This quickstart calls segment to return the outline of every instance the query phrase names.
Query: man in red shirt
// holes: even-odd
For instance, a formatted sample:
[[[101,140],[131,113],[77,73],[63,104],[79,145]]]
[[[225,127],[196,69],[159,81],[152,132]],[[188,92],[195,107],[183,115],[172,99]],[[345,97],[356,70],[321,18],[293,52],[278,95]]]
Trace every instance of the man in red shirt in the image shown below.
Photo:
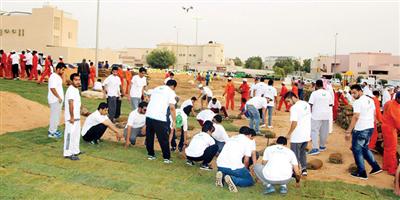
[[[374,131],[372,135],[368,146],[370,150],[371,149],[375,149],[378,136],[377,122],[378,123],[382,123],[382,116],[380,103],[379,99],[378,99],[380,95],[379,91],[373,91],[373,95],[374,95],[372,99],[374,100],[375,108],[375,117],[376,115]]]
[[[234,102],[235,88],[233,83],[232,82],[232,77],[229,77],[228,80],[228,82],[225,88],[223,95],[224,97],[226,94],[226,104],[225,106],[228,111],[229,109],[229,105],[231,105],[231,110],[234,110]]]
[[[38,83],[40,83],[38,84],[42,83],[45,77],[50,77],[51,73],[51,71],[50,67],[52,66],[52,62],[51,57],[52,56],[48,55],[45,61],[45,65],[44,68],[45,68]]]
[[[281,90],[279,96],[281,97],[279,102],[278,109],[276,110],[280,111],[281,108],[283,103],[285,104],[286,112],[289,112],[289,106],[287,102],[285,101],[284,97],[288,91],[284,83],[280,84],[282,85]]]
[[[33,58],[32,59],[32,66],[31,73],[29,79],[30,80],[32,80],[34,77],[34,80],[38,80],[38,69],[37,71],[38,64],[38,60],[37,51],[34,50],[32,53]]]
[[[25,66],[26,62],[25,51],[22,51],[20,55],[20,78],[25,78]]]
[[[14,51],[11,51],[8,55],[7,57],[6,68],[5,67],[6,71],[6,77],[7,79],[11,79],[13,78],[12,69],[12,58],[11,60],[12,52]]]
[[[292,84],[292,92],[298,97],[299,97],[298,94],[298,86],[297,88],[298,84],[295,82],[293,83]]]
[[[341,90],[337,91],[339,92],[334,93],[334,98],[333,115],[333,119],[334,121],[337,119],[339,104],[340,106],[340,101],[344,103],[342,104],[348,105],[348,101],[346,99],[343,94],[344,92]]]
[[[246,103],[249,98],[250,94],[250,88],[248,84],[247,83],[247,79],[243,79],[243,83],[241,84],[239,88],[241,95],[241,104],[240,111],[242,111]]]
[[[6,77],[6,70],[7,60],[7,56],[3,49],[1,49],[0,52],[0,77]]]

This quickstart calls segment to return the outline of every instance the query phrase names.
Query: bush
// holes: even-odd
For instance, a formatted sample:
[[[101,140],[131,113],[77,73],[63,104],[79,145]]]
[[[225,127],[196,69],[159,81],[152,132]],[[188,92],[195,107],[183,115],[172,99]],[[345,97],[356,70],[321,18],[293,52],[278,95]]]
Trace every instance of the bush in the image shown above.
[[[356,80],[357,80],[357,83],[360,83],[362,78],[363,79],[365,78],[362,76],[358,76]]]
[[[153,68],[161,69],[165,69],[168,68],[176,63],[176,58],[173,52],[169,50],[165,49],[156,49],[151,52],[150,52],[146,58],[147,63]]]

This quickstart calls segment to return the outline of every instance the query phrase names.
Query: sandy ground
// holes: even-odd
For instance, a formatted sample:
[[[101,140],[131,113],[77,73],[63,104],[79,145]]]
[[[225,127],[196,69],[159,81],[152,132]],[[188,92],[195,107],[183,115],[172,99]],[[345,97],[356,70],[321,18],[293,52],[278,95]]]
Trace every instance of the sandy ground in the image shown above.
[[[394,177],[389,175],[385,172],[374,176],[370,176],[367,181],[356,179],[350,176],[347,170],[350,164],[354,163],[354,159],[349,148],[351,144],[344,140],[344,130],[334,124],[334,130],[328,140],[327,151],[323,152],[319,155],[315,156],[308,156],[308,160],[315,158],[322,160],[324,165],[320,170],[309,170],[309,175],[305,178],[310,180],[333,181],[343,181],[349,183],[364,185],[369,185],[381,188],[393,188],[393,181]],[[48,124],[49,109],[45,106],[32,102],[14,94],[1,92],[1,102],[0,106],[1,114],[1,126],[0,134],[12,131],[28,130],[33,128],[47,126]],[[181,99],[180,103],[192,96],[198,96],[199,92],[191,76],[178,74],[174,78],[178,80],[177,94]],[[273,120],[274,132],[278,135],[286,135],[289,128],[289,113],[280,111],[276,111]],[[215,96],[224,104],[225,102],[222,94],[224,89],[225,81],[221,80],[216,80],[211,83],[210,87],[213,91]],[[150,83],[149,88],[153,88],[163,83],[164,78],[164,74],[158,73],[150,73]],[[329,154],[338,152],[343,155],[343,164],[334,164],[328,163]],[[263,151],[267,145],[267,139],[263,137],[256,137],[257,151]],[[115,135],[108,130],[103,138],[115,141]],[[248,125],[247,120],[234,120],[235,126]],[[240,104],[235,104],[235,111],[228,110],[230,115],[237,115]],[[136,146],[143,147],[144,142],[144,138],[138,138]],[[383,158],[379,155],[374,155],[381,166]],[[193,130],[188,132],[190,137],[199,132],[199,130]],[[235,103],[239,103],[240,94],[236,94],[235,99]],[[235,80],[235,86],[237,87],[241,84],[239,79]],[[9,112],[17,113],[16,115],[6,116]],[[200,102],[198,101],[195,106],[200,108]],[[278,87],[281,86],[277,81],[274,85]],[[371,167],[366,163],[367,172]],[[238,133],[231,132],[230,135],[234,135]],[[159,150],[157,142],[155,146]],[[269,143],[274,142],[272,138]],[[249,79],[249,84],[253,81]],[[124,116],[129,113],[123,113]],[[123,145],[121,141],[121,149]]]

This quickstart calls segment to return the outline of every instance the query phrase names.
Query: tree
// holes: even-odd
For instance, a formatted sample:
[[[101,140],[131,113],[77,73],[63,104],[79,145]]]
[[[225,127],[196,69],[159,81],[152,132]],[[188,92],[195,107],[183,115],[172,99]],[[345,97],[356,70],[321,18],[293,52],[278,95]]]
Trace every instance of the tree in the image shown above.
[[[173,52],[169,50],[165,49],[155,49],[148,54],[146,58],[147,63],[153,68],[164,69],[168,68],[170,66],[174,65],[176,62],[176,58]]]
[[[311,59],[304,59],[303,62],[303,70],[308,73],[312,72],[311,71]]]
[[[293,66],[295,71],[303,71],[303,68],[298,60],[294,60],[293,62]]]
[[[245,68],[254,69],[262,69],[263,63],[261,57],[257,56],[253,56],[255,57],[249,57],[245,62]]]
[[[340,80],[341,82],[342,78],[342,75],[340,73],[336,73],[332,76],[335,78]]]
[[[357,78],[356,77],[357,83],[361,83],[361,80],[365,78],[363,76],[359,76]]]
[[[235,66],[242,66],[243,64],[240,58],[238,57],[236,57],[233,59]]]
[[[273,67],[273,70],[276,76],[280,76],[282,78],[286,76],[284,69],[280,67]]]

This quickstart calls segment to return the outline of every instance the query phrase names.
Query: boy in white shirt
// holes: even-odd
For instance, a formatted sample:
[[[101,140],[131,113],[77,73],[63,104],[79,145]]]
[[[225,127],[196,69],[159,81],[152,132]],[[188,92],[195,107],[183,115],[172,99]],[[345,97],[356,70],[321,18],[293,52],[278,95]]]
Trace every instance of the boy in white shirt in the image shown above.
[[[222,150],[226,142],[229,138],[229,137],[221,123],[222,122],[222,118],[220,115],[216,115],[213,120],[214,124],[215,131],[212,133],[212,137],[215,139],[216,143],[218,146],[218,152],[219,154]]]
[[[197,114],[196,118],[200,125],[203,126],[204,122],[207,121],[212,121],[214,117],[216,114],[212,111],[208,109],[204,110],[203,110]]]
[[[142,100],[142,96],[144,96],[144,92],[147,85],[146,77],[145,77],[147,70],[143,67],[142,66],[139,70],[139,73],[132,78],[131,83],[129,86],[131,88],[127,89],[130,91],[130,98],[128,98],[132,108],[132,110],[137,110],[135,109],[139,106],[138,105]]]
[[[194,105],[197,100],[197,98],[193,96],[191,99],[186,100],[181,104],[180,108],[184,111],[187,116],[190,116],[190,113],[193,113],[193,117],[195,114],[194,109]]]
[[[274,106],[276,105],[277,101],[277,92],[276,88],[273,87],[273,81],[271,78],[268,82],[268,86],[265,89],[264,93],[264,97],[266,97],[268,101],[267,111],[268,113],[268,128],[272,129],[273,128],[272,123],[272,117]]]
[[[140,102],[137,109],[133,110],[129,115],[128,120],[126,126],[124,130],[125,144],[125,148],[127,148],[131,143],[131,145],[135,145],[137,136],[138,137],[144,137],[146,134],[146,116],[145,116],[147,109],[147,102]]]
[[[102,86],[101,79],[96,79],[98,80],[94,83],[93,90],[95,91],[102,92],[103,90]]]
[[[203,102],[206,101],[207,103],[208,104],[211,100],[213,98],[213,94],[211,90],[208,86],[204,86],[201,84],[198,86],[200,90],[200,96],[199,94],[198,98],[201,98],[201,109],[203,109]]]
[[[286,102],[291,105],[290,110],[290,117],[291,125],[286,138],[290,138],[290,148],[295,154],[298,161],[300,162],[301,166],[300,166],[303,176],[307,176],[307,164],[306,153],[307,155],[306,149],[308,142],[311,138],[311,110],[310,105],[306,102],[298,98],[294,93],[290,91],[284,97]]]
[[[48,83],[48,101],[50,108],[50,120],[48,133],[48,137],[51,138],[59,138],[63,135],[62,134],[58,129],[60,118],[63,100],[64,100],[64,95],[62,83],[63,83],[62,77],[65,69],[66,68],[65,64],[61,63],[59,63],[56,67],[56,73],[52,73],[49,78]]]
[[[209,164],[217,153],[219,147],[215,144],[215,140],[211,137],[211,135],[214,131],[215,130],[212,122],[210,121],[206,121],[203,126],[202,128],[202,132],[198,133],[199,134],[194,135],[185,151],[186,156],[187,160],[187,164],[191,166],[195,166],[194,161],[203,161],[201,165],[200,169],[205,170],[212,170],[211,166],[209,166]]]
[[[260,116],[259,109],[263,110],[262,111],[262,115],[264,115],[266,111],[266,109],[268,105],[267,99],[264,97],[256,96],[247,101],[246,104],[245,109],[246,115],[249,119],[250,118],[249,126],[256,131],[257,134],[260,134],[260,130],[259,129],[260,125],[260,121],[262,120]]]
[[[267,147],[264,152],[262,164],[256,164],[254,167],[254,171],[259,180],[261,180],[263,184],[266,188],[263,194],[269,194],[275,192],[275,188],[274,185],[280,185],[280,193],[285,194],[288,192],[287,185],[290,181],[294,172],[296,180],[296,185],[299,186],[300,178],[300,174],[297,160],[295,154],[290,149],[286,147],[287,143],[287,139],[281,135],[277,140],[275,145]]]
[[[225,107],[221,105],[220,101],[215,98],[214,98],[209,102],[208,106],[208,109],[212,110],[215,114],[219,114],[221,110],[223,113],[225,118],[228,118],[228,114]]]
[[[78,73],[73,73],[70,77],[72,84],[68,88],[65,95],[65,113],[64,117],[65,121],[64,142],[64,150],[63,154],[65,158],[72,160],[79,160],[78,155],[81,154],[79,147],[80,135],[81,128],[80,121],[80,115],[81,99],[79,91],[80,83],[80,77]]]
[[[113,122],[115,122],[115,119],[119,117],[118,112],[118,110],[120,110],[121,101],[120,99],[123,95],[123,93],[121,85],[121,81],[119,77],[118,76],[118,67],[113,67],[111,73],[113,74],[109,75],[104,81],[103,84],[103,90],[105,94],[106,97],[107,95],[107,103],[109,107],[109,119]]]

